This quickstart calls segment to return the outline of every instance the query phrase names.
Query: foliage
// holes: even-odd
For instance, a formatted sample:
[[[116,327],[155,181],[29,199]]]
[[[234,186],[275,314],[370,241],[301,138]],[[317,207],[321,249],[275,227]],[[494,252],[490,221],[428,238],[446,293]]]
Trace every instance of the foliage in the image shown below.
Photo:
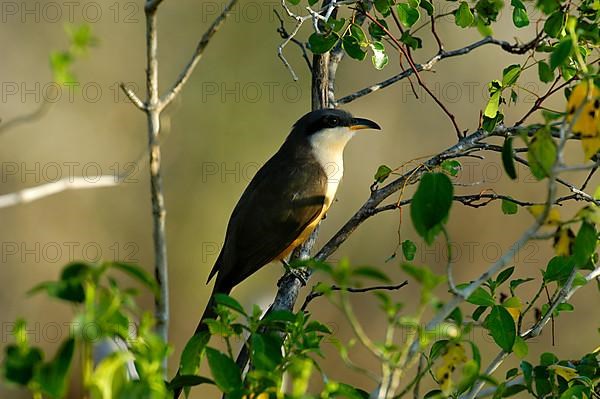
[[[162,363],[171,350],[153,331],[154,320],[135,306],[136,290],[121,287],[110,273],[123,272],[158,296],[159,291],[153,278],[137,266],[113,262],[94,264],[77,262],[65,266],[58,280],[38,284],[31,292],[69,303],[75,310],[73,333],[62,342],[51,359],[28,341],[25,321],[15,322],[14,343],[5,346],[2,370],[5,381],[30,391],[36,397],[65,398],[75,352],[82,353],[81,381],[90,398],[165,398],[181,388],[187,395],[193,386],[210,385],[232,398],[368,398],[397,398],[427,382],[438,386],[423,397],[475,398],[485,384],[493,388],[492,397],[503,398],[526,392],[537,398],[596,398],[600,378],[599,349],[592,347],[577,359],[560,359],[549,351],[534,361],[529,354],[529,340],[537,336],[549,321],[561,322],[563,313],[576,311],[569,301],[578,289],[596,280],[598,273],[598,228],[600,224],[600,194],[589,195],[584,190],[559,180],[559,175],[572,170],[597,171],[600,146],[600,84],[598,59],[600,8],[597,0],[573,2],[538,0],[530,11],[522,0],[510,0],[511,22],[517,30],[535,23],[541,32],[528,43],[517,44],[488,40],[502,51],[522,56],[519,62],[500,66],[497,77],[487,83],[488,99],[475,110],[480,122],[474,138],[458,128],[454,117],[435,95],[428,92],[453,122],[460,144],[401,175],[398,168],[381,165],[375,173],[369,201],[375,202],[384,190],[401,193],[397,202],[359,213],[358,219],[410,204],[410,218],[419,240],[397,240],[403,259],[388,267],[354,266],[345,258],[335,265],[313,259],[303,263],[329,282],[315,285],[301,310],[294,312],[286,310],[263,311],[255,305],[249,312],[231,296],[215,296],[217,318],[205,321],[209,330],[191,337],[182,352],[177,376],[165,382]],[[405,77],[412,75],[425,88],[418,69],[413,56],[423,53],[423,27],[429,27],[439,49],[435,61],[448,56],[434,27],[437,19],[443,16],[429,0],[374,0],[372,10],[368,1],[336,6],[352,15],[348,18],[321,9],[305,45],[315,55],[339,51],[356,61],[368,61],[378,70],[385,68],[397,59]],[[449,226],[455,201],[476,208],[500,199],[500,211],[508,217],[531,215],[531,225],[506,255],[484,268],[477,279],[455,284],[452,271],[454,260]],[[456,190],[462,167],[460,156],[472,156],[475,151],[497,151],[510,182],[518,179],[517,163],[525,164],[546,195],[542,202],[523,201],[486,189],[475,195],[463,195]],[[501,0],[448,1],[456,32],[473,29],[489,39],[506,3]],[[70,49],[50,56],[55,81],[62,84],[74,81],[72,62],[96,41],[87,26],[69,29]],[[549,90],[539,95],[531,110],[511,126],[505,119],[506,108],[520,101],[517,91],[524,72],[532,67],[541,83],[549,84]],[[323,296],[343,315],[355,338],[343,343],[326,324],[317,321],[304,309]],[[336,347],[340,364],[374,379],[375,390],[330,378],[321,363],[326,344]],[[510,257],[532,239],[547,240],[556,255],[536,271],[524,269]],[[378,304],[378,317],[386,334],[375,339],[354,313],[350,295],[373,295]],[[418,254],[429,249],[439,239],[447,248],[445,274],[416,261]],[[412,308],[392,294],[403,285],[392,285],[397,274],[419,287],[419,299]],[[124,341],[128,346],[92,364],[92,348],[100,339]],[[484,331],[497,347],[498,355],[488,366],[472,336],[472,331]],[[566,164],[563,154],[567,140],[579,140],[582,164]],[[359,345],[376,357],[378,369],[355,363],[350,354]],[[491,375],[505,358],[517,358],[520,364],[501,377]],[[562,109],[548,110],[542,103],[557,92],[565,94]],[[248,354],[251,366],[248,370],[238,365],[236,341]],[[567,215],[558,206],[568,200],[579,201],[575,213]],[[316,1],[287,0],[291,5],[316,8]],[[559,182],[570,190],[569,196],[556,197]],[[533,297],[521,293],[524,284],[537,288]],[[404,197],[410,184],[418,184],[409,200]],[[129,378],[127,365],[135,366],[137,378]],[[204,361],[211,375],[199,375]],[[539,116],[541,123],[529,123],[530,115]],[[306,18],[296,16],[297,30]],[[465,54],[474,49],[473,45],[462,48]],[[518,269],[528,277],[514,277]],[[280,32],[288,42],[294,37]],[[365,286],[365,280],[377,283]]]
[[[58,280],[41,283],[30,291],[31,294],[44,294],[49,297],[74,306],[75,315],[72,321],[69,336],[64,339],[52,360],[44,360],[45,356],[41,348],[31,345],[28,340],[25,320],[17,320],[13,332],[16,342],[5,347],[2,367],[4,378],[9,383],[27,388],[35,397],[62,398],[66,396],[71,367],[76,349],[82,354],[81,379],[90,398],[102,399],[131,397],[166,398],[167,389],[162,376],[162,360],[169,354],[169,348],[153,331],[153,318],[148,314],[141,314],[134,300],[138,290],[131,288],[121,289],[112,275],[112,271],[120,271],[151,290],[156,292],[156,284],[153,278],[142,269],[130,264],[111,262],[96,264],[77,262],[64,267]],[[106,340],[117,340],[127,344],[127,350],[119,350],[107,356],[96,365],[92,364],[92,348]],[[139,379],[126,378],[128,361],[134,363]]]

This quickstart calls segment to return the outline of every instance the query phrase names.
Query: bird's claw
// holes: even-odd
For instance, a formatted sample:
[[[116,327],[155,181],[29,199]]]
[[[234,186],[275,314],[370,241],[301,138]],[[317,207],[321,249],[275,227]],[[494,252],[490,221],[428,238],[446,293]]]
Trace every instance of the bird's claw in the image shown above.
[[[303,268],[294,268],[289,265],[289,263],[284,260],[282,260],[282,262],[283,266],[286,271],[286,274],[290,274],[300,282],[303,287],[307,285],[309,276],[307,271]],[[281,284],[281,279],[280,282]]]

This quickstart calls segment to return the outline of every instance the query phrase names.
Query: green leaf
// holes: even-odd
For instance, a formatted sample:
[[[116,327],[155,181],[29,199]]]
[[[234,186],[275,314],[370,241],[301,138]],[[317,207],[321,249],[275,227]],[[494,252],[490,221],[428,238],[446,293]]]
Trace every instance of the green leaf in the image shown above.
[[[225,393],[230,393],[242,389],[242,381],[240,369],[232,359],[215,349],[207,347],[206,352],[208,363],[216,385]]]
[[[455,14],[455,24],[463,29],[472,25],[474,20],[474,16],[467,2],[461,1],[460,5]]]
[[[445,279],[440,276],[435,275],[430,269],[424,266],[417,267],[413,265],[407,264],[402,264],[401,266],[403,270],[421,284],[422,284],[425,289],[432,290]]]
[[[501,97],[501,91],[499,90],[492,93],[484,111],[484,116],[488,117],[489,118],[494,118],[498,113],[499,106]]]
[[[407,31],[403,32],[400,38],[400,42],[404,43],[410,47],[411,49],[416,50],[420,48],[422,48],[422,41],[420,38],[413,36]]]
[[[550,260],[548,264],[545,272],[543,272],[543,278],[546,283],[554,282],[555,281],[562,285],[566,282],[574,267],[573,258],[569,257],[560,256],[556,256]]]
[[[564,62],[567,61],[570,55],[573,48],[573,44],[570,36],[565,36],[554,48],[550,56],[550,66],[552,70],[556,69],[559,66],[563,65]]]
[[[506,172],[510,179],[515,180],[517,176],[514,158],[513,148],[512,143],[513,137],[509,135],[504,142],[502,150],[502,160],[504,168]]]
[[[546,83],[550,82],[554,80],[554,73],[553,71],[548,64],[544,61],[539,61],[538,64],[538,74],[540,81]]]
[[[24,386],[28,384],[34,375],[34,369],[42,362],[43,354],[40,349],[26,346],[21,346],[12,344],[5,347],[5,354],[2,365],[4,377],[7,381]]]
[[[520,362],[520,367],[523,372],[523,374],[524,380],[527,386],[529,391],[531,391],[532,387],[533,375],[533,366],[528,362],[524,360]]]
[[[489,330],[492,337],[498,346],[507,352],[511,352],[516,339],[516,327],[513,318],[506,308],[496,304],[492,309],[490,313],[486,318],[484,323],[485,327]]]
[[[78,81],[70,69],[74,61],[73,55],[69,52],[51,52],[49,57],[50,67],[52,71],[53,75],[53,80],[58,84],[74,83]]]
[[[360,45],[362,46],[367,44],[367,39],[365,34],[363,30],[359,25],[355,24],[351,24],[350,27],[350,32],[351,36],[355,38]]]
[[[453,201],[453,186],[448,176],[442,173],[426,173],[422,177],[418,187],[412,199],[410,211],[413,224],[419,235],[424,238],[427,243],[431,244],[441,228],[441,226],[447,218]]]
[[[420,18],[420,12],[415,8],[410,7],[408,4],[402,3],[397,4],[397,10],[399,21],[400,19],[401,24],[408,28],[412,27]]]
[[[560,7],[560,3],[559,0],[537,0],[536,8],[540,9],[544,14],[548,15]]]
[[[590,257],[595,252],[597,241],[597,233],[594,226],[587,222],[583,222],[575,239],[573,250],[573,257],[577,265],[581,267],[585,265]]]
[[[323,54],[331,50],[339,40],[339,36],[333,32],[325,35],[319,34],[315,32],[309,37],[308,44],[309,49],[315,54]]]
[[[66,25],[65,29],[70,38],[72,51],[76,54],[81,53],[85,53],[89,47],[94,46],[97,42],[97,38],[93,36],[91,26],[87,24],[83,24],[79,26]]]
[[[518,211],[518,205],[510,200],[502,199],[501,208],[503,213],[508,215],[512,215],[517,213]]]
[[[233,310],[243,315],[247,315],[242,305],[234,298],[222,293],[216,293],[214,297],[216,304],[224,306]]]
[[[430,350],[430,354],[429,356],[431,361],[432,361],[440,357],[443,353],[450,341],[446,339],[444,340],[440,340],[433,343]]]
[[[131,277],[144,285],[152,291],[155,296],[158,296],[160,293],[158,285],[156,281],[152,275],[139,266],[122,262],[109,262],[105,265],[110,268],[113,268],[125,273]]]
[[[345,35],[342,40],[342,47],[351,58],[361,61],[365,59],[366,53],[361,47],[360,43],[355,37],[350,35]]]
[[[574,311],[574,306],[571,304],[565,302],[560,304],[558,304],[556,309],[558,313],[559,312],[566,311],[566,312],[570,312]]]
[[[52,361],[48,363],[43,364],[40,368],[36,370],[34,380],[39,386],[42,392],[53,398],[60,398],[64,397],[67,391],[69,380],[68,376],[75,348],[75,342],[74,338],[70,338],[63,342]]]
[[[545,352],[540,355],[540,364],[543,366],[548,366],[553,365],[558,363],[559,361],[558,357],[554,354],[550,352]]]
[[[483,314],[487,309],[489,307],[485,306],[478,306],[474,311],[472,315],[473,320],[478,321]]]
[[[553,38],[558,38],[561,33],[563,29],[563,26],[565,22],[565,13],[559,10],[550,15],[550,16],[546,21],[543,28],[544,32]]]
[[[481,306],[487,306],[485,307],[495,306],[496,304],[494,299],[489,292],[488,292],[481,287],[479,287],[466,299],[469,303]],[[464,286],[460,286],[458,288],[460,289]]]
[[[557,153],[557,147],[548,129],[546,128],[542,128],[535,133],[533,138],[530,142],[528,148],[527,156],[529,163],[529,167],[534,177],[535,177],[539,180],[549,176],[556,159]]]
[[[478,16],[485,25],[490,25],[491,23],[496,21],[501,9],[504,4],[502,0],[479,0],[475,7]]]
[[[383,282],[389,283],[391,280],[386,274],[379,270],[372,267],[364,266],[356,268],[352,271],[353,275],[358,276],[366,277]]]
[[[338,32],[344,27],[345,23],[346,22],[344,18],[336,19],[332,18],[331,16],[327,22],[328,24],[334,32]]]
[[[376,41],[380,41],[386,34],[384,30],[379,24],[380,24],[386,28],[388,28],[388,26],[387,22],[383,19],[377,19],[378,24],[372,21],[369,25],[369,33],[375,42]]]
[[[516,355],[518,358],[522,359],[526,357],[528,353],[528,346],[526,342],[520,336],[516,336],[515,342],[513,346],[513,351]]]
[[[290,4],[294,5],[298,5],[300,2],[300,0],[287,0]]]
[[[499,286],[510,278],[514,272],[515,268],[514,266],[506,269],[499,273],[499,274],[496,280],[496,285]]]
[[[461,164],[460,162],[456,160],[451,159],[449,160],[444,160],[441,165],[442,170],[443,170],[452,176],[457,176],[461,169]]]
[[[172,391],[183,388],[195,386],[203,384],[209,384],[214,385],[214,382],[209,378],[196,375],[182,374],[175,376],[168,384],[168,389]]]
[[[374,66],[377,70],[381,70],[388,64],[389,60],[388,55],[386,54],[384,45],[380,42],[374,42],[370,44],[370,46],[373,52],[371,59]]]
[[[421,0],[420,5],[421,8],[425,9],[428,15],[431,16],[434,14],[435,10],[433,3],[428,0]]]
[[[561,394],[559,399],[583,399],[591,397],[589,394],[590,388],[583,385],[574,385],[567,389]]]
[[[504,69],[503,72],[502,85],[503,87],[507,87],[511,86],[516,82],[520,75],[521,71],[521,66],[518,64],[512,64]]]
[[[515,7],[513,9],[512,19],[514,24],[517,28],[520,28],[525,27],[529,25],[529,20],[527,12],[525,8]],[[511,0],[514,4],[515,0]],[[520,1],[516,0],[520,3],[522,4]]]
[[[410,261],[414,260],[417,248],[415,244],[410,240],[404,240],[402,243],[402,251],[404,256],[406,260]]]
[[[304,329],[305,334],[306,333],[311,332],[319,332],[325,334],[332,334],[332,331],[325,325],[324,324],[314,320],[308,323]]]
[[[379,11],[383,16],[387,16],[389,15],[391,10],[390,9],[391,5],[390,0],[374,0],[374,5],[377,11]]]
[[[253,367],[263,370],[275,370],[281,363],[283,357],[282,355],[281,348],[283,343],[281,338],[277,335],[272,333],[262,334],[257,333],[252,335],[251,339],[252,347],[251,345],[252,350],[251,354]]]
[[[374,180],[378,183],[381,183],[385,181],[393,171],[392,169],[385,165],[380,165],[377,170],[374,176]]]
[[[207,331],[202,331],[201,333],[193,335],[186,344],[181,354],[179,370],[181,375],[192,374],[197,372],[204,350],[210,339],[210,333]]]

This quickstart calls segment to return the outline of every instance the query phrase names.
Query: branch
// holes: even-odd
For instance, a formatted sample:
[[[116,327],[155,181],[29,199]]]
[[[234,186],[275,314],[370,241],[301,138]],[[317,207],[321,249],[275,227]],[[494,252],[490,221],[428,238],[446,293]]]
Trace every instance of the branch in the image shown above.
[[[513,54],[520,54],[528,51],[540,42],[541,38],[537,37],[530,42],[520,46],[511,44],[505,41],[497,40],[489,36],[467,46],[455,50],[447,51],[441,51],[426,62],[422,64],[416,64],[415,67],[418,72],[431,70],[438,61],[448,58],[464,55],[469,53],[473,50],[488,44],[500,46],[504,50]],[[397,82],[410,76],[414,73],[413,69],[409,69],[399,74],[378,83],[365,88],[341,98],[336,102],[336,106],[348,103],[379,90],[387,87]]]
[[[328,290],[333,291],[344,291],[352,293],[362,293],[376,291],[388,290],[392,291],[401,289],[408,284],[408,280],[401,283],[394,285],[386,285],[374,286],[362,288],[345,287],[341,287],[334,285],[328,287]],[[311,291],[311,292],[306,298],[301,308],[302,311],[305,311],[309,304],[315,299],[324,295],[326,293],[322,291],[315,291],[316,285]]]
[[[410,49],[405,49],[404,45],[379,21],[364,10],[361,10],[364,14],[368,18],[382,29],[406,58],[410,66],[416,77],[419,84],[430,96],[448,117],[452,124],[459,140],[464,136],[460,129],[456,121],[456,117],[446,106],[429,88],[420,77],[419,72],[413,60]],[[391,10],[392,15],[395,16],[393,7]],[[397,21],[398,26],[400,26],[399,22]]]
[[[208,29],[201,38],[192,57],[179,76],[177,80],[171,88],[161,99],[159,103],[161,109],[169,105],[181,90],[190,77],[203,54],[207,46],[214,35],[219,29],[231,11],[238,1],[239,0],[230,0],[221,13],[212,23]],[[160,3],[161,0],[156,1]]]
[[[147,107],[141,99],[129,88],[124,84],[126,83],[121,82],[119,86],[124,93],[127,97],[138,109],[143,111],[145,112],[147,111]]]
[[[582,285],[573,287],[573,283],[576,276],[577,269],[574,269],[565,284],[561,289],[554,297],[550,303],[547,311],[532,327],[520,335],[525,341],[538,336],[549,321],[557,307],[561,304],[569,300],[572,296]],[[485,370],[484,375],[491,376],[508,357],[511,354],[501,350],[496,357]],[[474,385],[472,389],[465,397],[465,399],[473,399],[476,397],[490,396],[484,393],[479,394],[481,390],[485,385],[485,381],[480,381],[478,384]],[[585,278],[587,283],[600,276],[600,266],[588,274]]]
[[[0,121],[0,135],[17,126],[23,124],[34,122],[40,119],[47,113],[50,108],[52,104],[44,100],[33,112],[23,115],[14,118],[5,122]]]
[[[104,175],[92,182],[89,178],[79,177],[68,177],[60,180],[21,190],[16,192],[0,195],[0,208],[10,207],[16,205],[28,203],[69,190],[86,189],[115,186],[122,182],[116,176]]]
[[[303,43],[295,38],[294,35],[289,34],[286,29],[283,20],[275,8],[273,11],[279,21],[280,25],[277,29],[277,31],[282,39],[288,40],[292,42],[298,46],[301,50],[303,59],[304,59],[308,67],[309,71],[312,71],[312,67],[310,59],[308,58],[308,54],[306,48]],[[278,55],[284,64],[289,69],[292,76],[296,76],[293,70],[283,55],[279,50]],[[281,44],[279,47],[282,51]]]

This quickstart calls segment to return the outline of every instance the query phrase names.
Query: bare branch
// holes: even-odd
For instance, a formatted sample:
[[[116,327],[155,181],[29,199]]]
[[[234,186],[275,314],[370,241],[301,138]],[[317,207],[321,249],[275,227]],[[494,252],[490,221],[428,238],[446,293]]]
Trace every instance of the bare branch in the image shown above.
[[[169,105],[181,90],[190,77],[209,43],[214,35],[219,29],[231,11],[233,7],[237,4],[238,0],[230,0],[221,13],[212,23],[208,29],[203,35],[198,44],[192,57],[179,76],[177,80],[171,88],[160,100],[159,105],[161,109]]]
[[[17,126],[23,124],[31,123],[36,121],[43,117],[47,113],[50,108],[52,104],[44,100],[33,112],[23,115],[14,118],[5,122],[0,121],[0,135]]]
[[[121,90],[122,90],[127,97],[139,110],[146,111],[146,104],[129,88],[124,84],[126,83],[121,82],[120,85]]]
[[[367,287],[361,288],[345,287],[341,287],[334,285],[327,288],[331,291],[344,291],[352,293],[362,293],[375,291],[390,290],[398,290],[402,288],[408,284],[408,280],[401,283],[394,285],[384,285]],[[324,295],[324,291],[315,291],[316,286],[314,286],[310,293],[306,298],[301,308],[302,311],[305,311],[309,304],[315,299]]]
[[[464,55],[469,53],[475,49],[490,44],[500,46],[507,52],[517,54],[528,51],[540,42],[541,38],[537,37],[530,42],[520,46],[511,44],[507,42],[495,39],[491,35],[467,46],[454,50],[440,52],[423,64],[415,64],[416,71],[430,71],[438,61],[448,58]],[[336,102],[336,106],[348,103],[379,90],[387,87],[395,83],[412,75],[415,70],[409,69],[397,75],[348,95],[341,98]]]
[[[280,26],[276,29],[282,39],[288,40],[288,39],[299,47],[302,53],[302,56],[306,63],[308,67],[309,71],[312,71],[312,67],[310,59],[308,58],[308,54],[305,45],[300,41],[295,38],[294,35],[289,34],[286,29],[283,20],[275,8],[273,11],[280,23]],[[278,56],[288,68],[293,76],[295,75],[289,64],[285,58],[279,50],[278,52]],[[281,48],[281,45],[278,47]]]
[[[104,175],[94,179],[79,177],[69,177],[53,182],[46,183],[41,185],[25,189],[12,193],[0,195],[0,208],[3,208],[28,203],[68,190],[87,189],[113,186],[117,185],[121,182],[116,176]]]

